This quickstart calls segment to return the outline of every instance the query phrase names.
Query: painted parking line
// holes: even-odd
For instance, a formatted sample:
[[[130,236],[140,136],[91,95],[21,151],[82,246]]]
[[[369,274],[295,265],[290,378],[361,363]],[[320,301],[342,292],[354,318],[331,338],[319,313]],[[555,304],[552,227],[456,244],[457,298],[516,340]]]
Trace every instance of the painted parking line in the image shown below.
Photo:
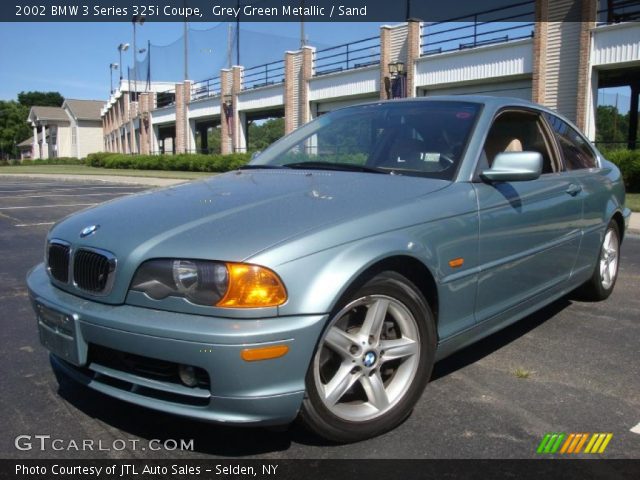
[[[149,187],[143,186],[140,187],[124,185],[116,186],[105,186],[101,185],[89,186],[83,185],[85,186],[57,186],[46,191],[50,191],[85,190],[119,189],[134,190],[142,190],[149,189]],[[30,189],[8,190],[0,190],[0,193],[19,193],[40,192],[47,189],[37,188],[28,188]]]
[[[75,197],[98,196],[122,196],[131,195],[137,192],[107,192],[103,193],[89,193],[67,194],[55,194],[33,195],[4,196],[0,196],[0,200],[5,199],[33,198],[65,197]]]
[[[0,210],[13,210],[24,209],[45,208],[57,208],[64,207],[87,206],[91,206],[99,204],[97,203],[80,203],[78,204],[71,204],[49,205],[23,206],[1,207],[0,206]]]
[[[629,430],[633,433],[640,434],[640,423],[639,422],[638,424]]]
[[[13,225],[16,227],[28,227],[41,226],[52,225],[56,222],[38,222],[40,223],[23,224],[19,224]]]

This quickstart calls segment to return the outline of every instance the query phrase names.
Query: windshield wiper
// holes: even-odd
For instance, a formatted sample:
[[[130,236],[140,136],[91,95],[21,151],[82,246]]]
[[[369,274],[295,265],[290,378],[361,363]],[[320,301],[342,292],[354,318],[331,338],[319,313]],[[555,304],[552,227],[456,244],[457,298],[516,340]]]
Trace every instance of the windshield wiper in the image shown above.
[[[342,171],[363,172],[372,173],[387,174],[388,172],[377,168],[360,165],[345,163],[339,163],[319,161],[314,161],[312,162],[296,162],[283,165],[284,167],[296,169],[306,169],[329,170]]]

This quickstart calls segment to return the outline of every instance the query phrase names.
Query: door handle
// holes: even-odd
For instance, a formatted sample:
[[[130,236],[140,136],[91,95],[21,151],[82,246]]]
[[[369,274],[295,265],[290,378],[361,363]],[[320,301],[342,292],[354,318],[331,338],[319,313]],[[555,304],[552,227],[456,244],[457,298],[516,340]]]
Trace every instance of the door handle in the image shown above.
[[[566,191],[566,193],[572,196],[576,196],[578,194],[582,191],[582,187],[580,185],[576,184],[570,184]]]

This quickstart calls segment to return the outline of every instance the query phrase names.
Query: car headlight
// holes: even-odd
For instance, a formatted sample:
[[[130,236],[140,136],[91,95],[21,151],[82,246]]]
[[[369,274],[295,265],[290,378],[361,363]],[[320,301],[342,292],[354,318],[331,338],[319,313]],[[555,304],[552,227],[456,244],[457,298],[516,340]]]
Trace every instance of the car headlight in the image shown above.
[[[276,273],[266,268],[256,265],[239,263],[175,259],[155,259],[144,262],[138,269],[131,284],[131,290],[142,292],[157,301],[171,296],[184,298],[196,304],[229,308],[256,308],[282,305],[287,299],[286,289]]]

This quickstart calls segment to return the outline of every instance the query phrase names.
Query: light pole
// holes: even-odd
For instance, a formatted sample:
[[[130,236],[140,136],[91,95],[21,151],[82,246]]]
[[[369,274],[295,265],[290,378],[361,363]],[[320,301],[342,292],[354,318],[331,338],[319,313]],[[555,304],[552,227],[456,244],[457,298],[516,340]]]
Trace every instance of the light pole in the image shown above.
[[[134,98],[136,102],[138,98],[137,95],[137,55],[138,51],[136,45],[136,26],[138,25],[142,26],[145,21],[145,17],[142,15],[134,15],[132,19],[133,29],[133,58],[134,80]]]
[[[112,94],[114,93],[113,84],[113,70],[118,70],[119,66],[119,64],[117,63],[111,63],[109,67],[110,69],[110,93]]]
[[[123,52],[128,50],[130,44],[126,43],[120,43],[117,48],[119,52],[119,55],[120,65],[123,65],[122,60],[122,54]],[[120,83],[121,85],[123,78],[123,70],[121,67],[119,77]]]

